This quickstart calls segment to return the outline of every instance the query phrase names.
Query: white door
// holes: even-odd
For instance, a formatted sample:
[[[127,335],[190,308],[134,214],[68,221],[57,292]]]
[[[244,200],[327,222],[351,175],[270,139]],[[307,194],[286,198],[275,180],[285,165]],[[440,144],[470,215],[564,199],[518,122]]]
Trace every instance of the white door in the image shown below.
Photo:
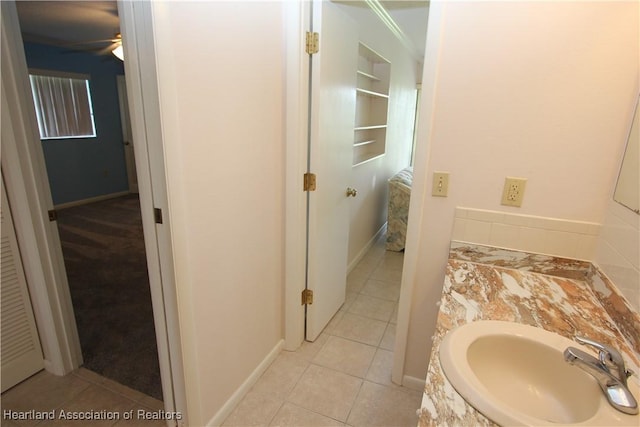
[[[2,179],[2,196],[0,208],[1,224],[1,296],[1,391],[4,391],[44,368],[43,356],[36,326],[13,223],[4,184],[4,179]]]
[[[314,302],[306,308],[306,340],[314,341],[345,301],[350,207],[346,192],[351,175],[355,115],[358,36],[356,24],[335,5],[328,1],[315,1],[313,7],[313,30],[320,33],[319,53],[312,55],[311,98],[311,134],[309,150],[310,171],[317,176],[317,190],[309,193],[307,287],[314,292]]]
[[[132,193],[138,193],[138,186],[133,144],[131,125],[129,110],[125,77],[122,75],[117,75],[117,86],[120,112],[124,149],[129,191]]]

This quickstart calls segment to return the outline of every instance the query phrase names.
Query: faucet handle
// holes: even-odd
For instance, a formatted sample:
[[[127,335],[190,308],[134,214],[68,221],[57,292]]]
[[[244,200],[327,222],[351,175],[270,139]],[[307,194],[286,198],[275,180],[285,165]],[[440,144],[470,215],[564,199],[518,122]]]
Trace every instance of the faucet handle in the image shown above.
[[[575,336],[575,339],[578,343],[591,346],[595,348],[599,351],[599,359],[604,367],[608,368],[612,365],[614,365],[617,371],[619,379],[626,384],[626,379],[634,373],[626,369],[624,360],[620,352],[615,348],[588,338]]]

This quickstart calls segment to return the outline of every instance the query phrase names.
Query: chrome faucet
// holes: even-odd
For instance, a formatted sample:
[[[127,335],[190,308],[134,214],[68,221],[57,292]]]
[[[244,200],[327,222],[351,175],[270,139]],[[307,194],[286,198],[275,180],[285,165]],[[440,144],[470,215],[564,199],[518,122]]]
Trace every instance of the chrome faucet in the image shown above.
[[[638,414],[638,405],[636,400],[630,391],[627,384],[627,379],[634,373],[625,367],[624,361],[618,350],[604,344],[585,338],[579,337],[575,337],[576,341],[581,344],[589,345],[597,349],[599,354],[597,358],[581,350],[574,347],[568,347],[564,352],[564,357],[565,361],[582,369],[591,375],[596,379],[610,404],[616,409],[622,412],[630,415],[634,415]]]

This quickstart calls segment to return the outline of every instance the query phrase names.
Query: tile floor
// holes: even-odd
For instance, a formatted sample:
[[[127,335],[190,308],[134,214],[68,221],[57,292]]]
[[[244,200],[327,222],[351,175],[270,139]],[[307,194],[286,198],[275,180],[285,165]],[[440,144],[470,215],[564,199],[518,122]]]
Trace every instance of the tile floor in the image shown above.
[[[394,385],[391,381],[392,359],[403,257],[402,253],[386,252],[382,237],[348,276],[346,302],[317,340],[312,343],[306,342],[295,352],[283,351],[224,422],[226,426],[417,426],[416,409],[420,407],[422,392]],[[24,412],[33,410],[37,412],[60,411],[113,411],[121,414],[133,410],[158,411],[163,409],[162,402],[82,368],[69,375],[61,378],[43,371],[2,394],[1,401],[3,415],[0,425],[8,427],[83,426],[89,424],[93,427],[164,426],[164,421],[128,420],[75,421],[63,420],[8,420],[4,411]]]
[[[61,377],[42,371],[2,394],[1,399],[2,416],[0,424],[4,427],[32,427],[65,426],[118,427],[135,426],[154,427],[166,426],[165,421],[138,419],[138,410],[143,410],[145,415],[152,414],[164,409],[162,402],[83,368],[79,368],[71,374]],[[120,419],[91,420],[68,420],[60,417],[60,411],[72,415],[90,412],[119,414]],[[27,413],[31,411],[42,414],[54,411],[54,420],[30,420],[8,419],[7,410],[16,413]],[[124,415],[133,409],[133,420],[124,420]]]
[[[394,385],[391,381],[393,351],[403,258],[403,254],[385,251],[382,237],[348,276],[346,302],[317,340],[312,343],[306,342],[295,352],[283,351],[224,422],[223,426],[417,426],[416,409],[420,408],[422,392]]]

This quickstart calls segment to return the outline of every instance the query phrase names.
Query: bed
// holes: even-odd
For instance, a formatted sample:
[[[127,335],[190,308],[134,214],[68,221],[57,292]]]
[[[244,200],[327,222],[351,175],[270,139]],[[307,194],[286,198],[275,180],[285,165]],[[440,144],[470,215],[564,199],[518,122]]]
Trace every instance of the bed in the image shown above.
[[[406,237],[407,222],[413,174],[413,167],[408,167],[400,171],[390,178],[388,182],[389,192],[387,227],[386,249],[390,251],[400,251],[404,250]]]

